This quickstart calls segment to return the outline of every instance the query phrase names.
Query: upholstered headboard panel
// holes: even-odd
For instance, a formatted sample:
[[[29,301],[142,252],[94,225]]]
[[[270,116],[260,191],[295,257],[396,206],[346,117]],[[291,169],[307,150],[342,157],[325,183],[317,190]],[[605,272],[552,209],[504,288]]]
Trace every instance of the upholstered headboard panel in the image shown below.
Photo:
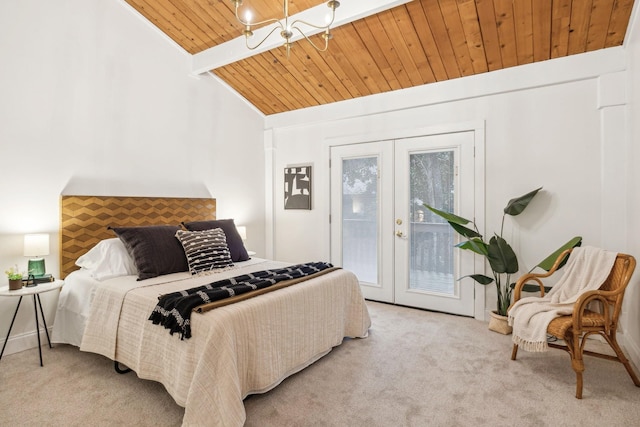
[[[216,219],[216,200],[211,198],[172,198],[150,197],[83,196],[63,195],[61,199],[60,244],[60,275],[63,279],[71,272],[78,269],[74,262],[99,241],[116,236],[108,226],[132,226],[168,224],[177,225],[184,221],[196,221]]]

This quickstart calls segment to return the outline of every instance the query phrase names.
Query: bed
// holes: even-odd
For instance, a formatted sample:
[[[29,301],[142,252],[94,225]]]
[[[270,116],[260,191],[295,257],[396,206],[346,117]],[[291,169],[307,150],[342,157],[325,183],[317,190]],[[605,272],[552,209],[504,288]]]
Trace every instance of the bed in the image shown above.
[[[201,313],[193,312],[190,319],[191,337],[186,338],[148,320],[159,300],[159,296],[254,272],[282,268],[288,264],[257,258],[241,259],[227,266],[193,274],[189,271],[174,271],[139,280],[143,267],[136,254],[127,260],[125,254],[131,255],[130,241],[106,227],[125,230],[203,221],[215,219],[215,199],[202,199],[63,196],[61,206],[61,276],[66,280],[59,301],[51,340],[77,346],[82,350],[101,354],[134,371],[139,377],[161,382],[178,405],[185,407],[183,425],[242,425],[246,418],[243,399],[250,394],[267,392],[287,377],[303,369],[328,353],[346,337],[362,338],[367,336],[371,322],[357,279],[350,271],[331,268],[296,281],[283,281],[278,289],[254,297],[236,296],[241,300],[233,303],[222,302],[218,307]],[[192,265],[186,247],[188,270]]]

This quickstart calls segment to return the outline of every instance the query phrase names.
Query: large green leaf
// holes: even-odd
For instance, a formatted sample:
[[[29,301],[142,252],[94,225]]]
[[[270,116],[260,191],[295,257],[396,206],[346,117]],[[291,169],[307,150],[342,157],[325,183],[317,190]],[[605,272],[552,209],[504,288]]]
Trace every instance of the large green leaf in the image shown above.
[[[451,226],[456,232],[469,239],[476,238],[482,238],[482,235],[473,230],[458,224],[450,221],[449,223]]]
[[[542,188],[541,187],[522,196],[509,200],[508,204],[504,209],[504,213],[510,215],[514,216],[518,215],[523,212],[528,205],[535,196]]]
[[[426,204],[422,204],[427,208],[436,214],[440,216],[449,222],[462,225],[465,225],[473,221],[471,221],[466,219],[458,216],[454,214],[442,211],[432,207]]]
[[[478,283],[482,285],[487,285],[493,282],[495,280],[494,279],[484,275],[480,274],[472,274],[474,275],[469,275],[461,277],[459,280],[464,279],[462,278],[470,277],[476,281]]]
[[[455,246],[461,249],[470,250],[482,256],[486,256],[488,252],[487,246],[488,246],[485,242],[478,238],[474,238],[467,241],[461,242]]]
[[[540,289],[539,285],[531,284],[524,284],[521,290],[524,292],[535,293],[539,293]],[[552,288],[549,286],[544,286],[545,292],[545,294],[549,292]]]
[[[487,258],[493,271],[497,273],[502,273],[513,274],[517,272],[519,268],[516,254],[507,242],[499,236],[495,235],[490,240],[488,250]]]
[[[546,271],[550,270],[560,254],[564,251],[568,249],[576,247],[581,245],[582,241],[582,236],[576,236],[564,244],[550,255],[538,264],[536,266]],[[565,259],[561,263],[559,267],[560,268],[565,264],[569,257],[565,257]]]

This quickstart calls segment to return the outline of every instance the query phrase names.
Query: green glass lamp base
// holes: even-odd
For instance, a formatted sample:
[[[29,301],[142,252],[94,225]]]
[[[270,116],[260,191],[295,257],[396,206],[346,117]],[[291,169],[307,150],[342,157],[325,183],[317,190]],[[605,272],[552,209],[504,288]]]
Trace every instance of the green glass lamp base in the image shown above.
[[[28,275],[36,277],[42,277],[45,273],[45,262],[44,258],[39,258],[37,259],[30,259],[28,262]]]

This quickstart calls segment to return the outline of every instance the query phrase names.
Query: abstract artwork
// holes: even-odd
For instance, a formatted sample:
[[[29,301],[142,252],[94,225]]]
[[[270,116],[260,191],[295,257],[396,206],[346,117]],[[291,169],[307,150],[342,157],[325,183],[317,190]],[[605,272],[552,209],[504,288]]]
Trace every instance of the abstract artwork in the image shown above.
[[[311,210],[311,166],[301,166],[297,167],[287,167],[284,171],[284,209],[300,209]]]

